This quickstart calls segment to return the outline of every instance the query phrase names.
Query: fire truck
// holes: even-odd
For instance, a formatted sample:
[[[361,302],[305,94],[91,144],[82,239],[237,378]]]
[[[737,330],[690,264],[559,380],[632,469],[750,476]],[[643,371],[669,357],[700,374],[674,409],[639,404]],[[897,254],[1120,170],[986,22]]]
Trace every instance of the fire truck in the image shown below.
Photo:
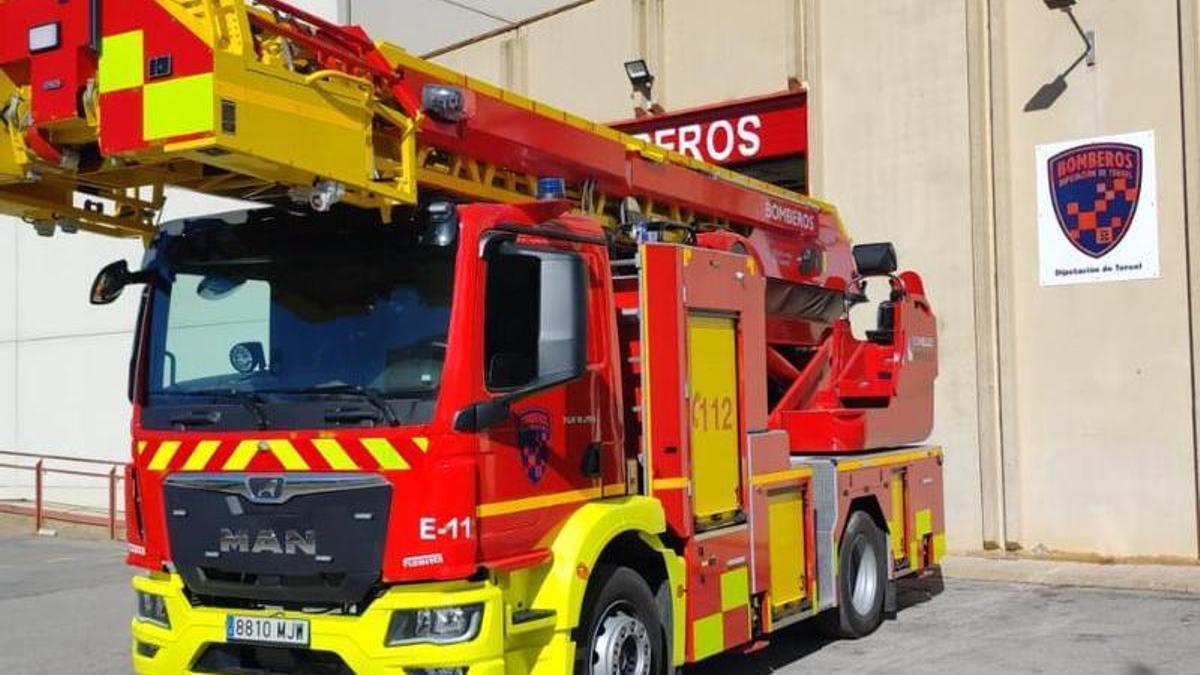
[[[3,0],[0,6],[0,207],[45,234],[84,232],[142,239],[147,249],[139,270],[117,261],[98,274],[90,300],[105,305],[131,285],[142,293],[127,391],[134,408],[126,479],[128,563],[137,568],[131,659],[137,673],[558,673],[657,675],[724,652],[750,649],[782,628],[812,618],[824,631],[850,638],[871,634],[894,604],[893,580],[932,569],[944,553],[941,450],[929,445],[938,354],[935,318],[919,274],[900,270],[891,244],[852,245],[833,206],[659,147],[460,74],[275,0]],[[159,222],[168,187],[251,201],[260,207],[201,218]],[[857,334],[847,317],[872,282],[884,291],[872,330]]]

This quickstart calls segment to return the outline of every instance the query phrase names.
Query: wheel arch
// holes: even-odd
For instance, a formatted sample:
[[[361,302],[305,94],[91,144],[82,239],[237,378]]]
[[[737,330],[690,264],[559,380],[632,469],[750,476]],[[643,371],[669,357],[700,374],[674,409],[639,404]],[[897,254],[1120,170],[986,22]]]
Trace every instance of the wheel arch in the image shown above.
[[[844,535],[850,520],[856,512],[862,511],[866,513],[880,530],[886,534],[891,535],[891,529],[878,499],[875,495],[868,494],[856,498],[851,501],[840,529],[839,542]]]
[[[686,576],[684,560],[663,544],[658,535],[666,531],[665,515],[660,502],[649,497],[634,496],[586,504],[568,518],[550,546],[555,556],[549,574],[537,594],[536,606],[556,608],[559,618],[557,630],[572,631],[578,626],[588,584],[598,566],[610,564],[628,567],[643,577],[657,598],[663,589],[667,597],[659,602],[661,609],[669,597],[671,633],[668,637],[674,663],[681,663],[683,656],[684,622],[677,618],[685,616],[685,598],[674,590],[684,588]]]

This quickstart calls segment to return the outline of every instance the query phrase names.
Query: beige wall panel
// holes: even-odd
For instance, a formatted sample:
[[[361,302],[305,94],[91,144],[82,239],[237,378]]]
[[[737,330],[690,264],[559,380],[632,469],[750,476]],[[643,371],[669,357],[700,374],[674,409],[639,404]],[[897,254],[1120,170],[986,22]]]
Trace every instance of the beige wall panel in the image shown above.
[[[502,23],[476,12],[468,11],[440,0],[351,0],[348,4],[350,23],[365,26],[373,39],[392,42],[417,55],[503,27]]]
[[[746,0],[739,2],[724,0],[664,0],[664,67],[660,74],[662,91],[657,94],[668,109],[680,109],[785,90],[790,69],[789,42],[793,30],[789,5],[793,0]]]
[[[17,425],[16,408],[16,360],[16,344],[0,342],[0,450],[20,450],[16,444]],[[21,477],[16,469],[0,469],[0,499],[10,499],[28,496],[20,493]],[[0,462],[16,463],[10,458],[0,458]]]
[[[1084,27],[1097,30],[1099,62],[1093,69],[1082,65],[1067,77],[1068,88],[1048,111],[1022,112],[1027,100],[1080,54],[1082,46],[1067,17],[1032,1],[995,4],[1006,28],[996,56],[1006,77],[997,115],[1007,127],[1007,148],[997,148],[1011,176],[996,198],[1010,217],[1001,223],[1001,265],[1010,265],[1009,286],[999,290],[1014,325],[1004,326],[1001,359],[1010,378],[1005,419],[1016,445],[1004,450],[1017,461],[1009,466],[1010,499],[1017,499],[1018,543],[1035,548],[1120,555],[1169,555],[1195,557],[1197,550],[1186,283],[1176,3],[1166,0],[1081,2],[1076,13]],[[1039,287],[1034,148],[1035,144],[1148,129],[1156,131],[1161,279],[1045,288]]]
[[[632,115],[633,103],[630,97],[630,85],[623,66],[624,62],[639,56],[633,35],[633,17],[629,0],[598,0],[590,4],[533,24],[526,29],[529,95],[549,104],[591,119],[604,122],[627,118]]]
[[[339,0],[291,0],[291,4],[303,10],[317,15],[330,21],[339,21]]]
[[[936,400],[936,423],[932,440],[945,446],[945,499],[950,549],[979,549],[982,543],[972,265],[968,97],[966,73],[965,4],[958,0],[913,0],[859,3],[832,0],[821,3],[819,14],[822,37],[810,104],[820,108],[823,161],[820,181],[826,197],[838,205],[855,241],[893,240],[903,268],[921,272],[938,318],[941,358]]]
[[[16,450],[17,423],[16,410],[16,393],[17,389],[16,376],[16,345],[12,343],[0,343],[0,450]]]
[[[5,222],[0,227],[16,229],[18,316],[17,324],[20,341],[67,335],[103,334],[130,330],[136,314],[138,292],[127,292],[114,304],[101,307],[91,306],[88,301],[88,292],[96,274],[103,265],[118,259],[125,259],[133,270],[140,266],[144,248],[139,240],[121,240],[85,233],[70,235],[59,233],[51,238],[39,237],[30,226]]]
[[[514,38],[518,34],[514,31],[471,44],[433,59],[437,63],[495,85],[506,86],[504,47],[505,42]]]
[[[110,335],[41,340],[24,343],[19,346],[16,359],[17,383],[17,414],[21,417],[17,443],[21,449],[120,461],[128,458],[131,408],[126,398],[127,371],[132,341],[131,332]]]
[[[16,340],[17,330],[16,326],[17,312],[17,229],[24,226],[15,219],[0,216],[0,343]],[[0,387],[4,386],[4,381],[0,379]]]
[[[135,320],[139,295],[136,288],[130,289],[114,304],[98,307],[88,304],[88,292],[96,274],[104,265],[119,259],[125,259],[132,270],[140,267],[144,251],[141,240],[111,238],[85,233],[70,235],[59,233],[50,238],[38,237],[31,227],[4,217],[0,222],[0,234],[14,231],[16,258],[19,339],[26,340],[73,335],[105,334],[130,330]],[[242,208],[246,203],[233,200],[208,197],[181,190],[170,190],[168,194],[163,220],[192,217]],[[0,300],[0,312],[5,311]]]

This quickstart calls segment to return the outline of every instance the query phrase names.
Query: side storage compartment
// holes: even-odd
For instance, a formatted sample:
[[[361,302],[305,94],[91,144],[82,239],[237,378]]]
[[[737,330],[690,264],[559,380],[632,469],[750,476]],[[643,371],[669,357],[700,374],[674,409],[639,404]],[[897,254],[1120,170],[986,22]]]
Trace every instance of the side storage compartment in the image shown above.
[[[749,434],[750,515],[753,543],[753,589],[760,602],[760,620],[763,631],[767,632],[811,616],[817,591],[814,549],[813,469],[805,463],[794,463],[790,457],[786,432],[775,430]]]

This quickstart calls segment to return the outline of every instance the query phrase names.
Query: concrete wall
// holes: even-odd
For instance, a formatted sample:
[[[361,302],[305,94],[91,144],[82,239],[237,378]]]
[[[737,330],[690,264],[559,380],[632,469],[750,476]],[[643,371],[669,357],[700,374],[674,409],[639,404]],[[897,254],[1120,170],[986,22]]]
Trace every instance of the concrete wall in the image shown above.
[[[976,404],[975,312],[972,267],[969,127],[966,70],[965,4],[960,0],[852,3],[761,0],[751,11],[716,0],[599,0],[583,8],[459,49],[437,59],[446,65],[596,119],[618,119],[629,115],[629,85],[620,67],[625,58],[646,57],[657,77],[654,98],[669,110],[780,91],[807,73],[813,119],[819,126],[810,132],[821,156],[812,158],[821,195],[838,203],[857,241],[889,239],[897,244],[904,265],[925,274],[939,318],[942,358],[935,439],[946,447],[948,538],[952,549],[978,548],[982,539],[978,430]],[[797,23],[806,16],[821,43],[797,48],[795,35],[808,32]],[[524,57],[513,60],[504,43],[519,43]]]
[[[957,549],[979,547],[982,537],[976,389],[975,316],[972,261],[968,90],[966,76],[966,5],[960,0],[906,0],[894,2],[822,2],[813,16],[821,42],[809,65],[810,101],[814,122],[809,135],[821,138],[813,162],[815,190],[838,205],[854,238],[861,242],[889,240],[896,244],[902,268],[918,270],[924,278],[938,319],[940,368],[936,392],[936,421],[933,440],[944,446],[948,546]]]
[[[1076,12],[1081,23],[1097,34],[1098,62],[1094,67],[1080,66],[1067,77],[1068,89],[1048,110],[1024,112],[1031,95],[1079,56],[1083,46],[1066,16],[1033,3],[993,3],[997,182],[1001,368],[1010,393],[1003,400],[1007,539],[1020,545],[1132,555],[1197,556],[1195,452],[1189,326],[1181,116],[1178,5],[1170,0],[1131,3],[1109,0],[1080,3]],[[1034,150],[1035,144],[1151,129],[1156,133],[1161,279],[1045,288],[1038,285]]]
[[[479,41],[436,58],[439,63],[468,73],[478,78],[518,92],[534,96],[549,104],[592,119],[609,120],[631,116],[633,106],[623,65],[625,61],[639,57],[641,52],[636,35],[640,12],[631,0],[598,0],[577,9]],[[580,87],[586,87],[589,95],[579,96]],[[607,30],[597,30],[597,26],[607,26]]]
[[[120,461],[128,459],[130,406],[126,398],[127,375],[139,294],[131,288],[114,304],[101,307],[90,306],[86,296],[96,273],[104,264],[124,258],[133,269],[139,268],[144,250],[139,241],[113,239],[84,233],[43,238],[21,222],[5,217],[0,222],[0,449]],[[46,480],[48,500],[102,506],[107,502],[107,485],[99,480],[51,475]],[[235,201],[206,198],[180,191],[170,192],[164,217],[170,219],[228,210],[238,205]],[[32,473],[0,469],[0,499],[27,499],[32,497]],[[81,466],[58,463],[59,467],[77,469]]]
[[[782,91],[797,74],[795,19],[804,0],[757,0],[752,11],[729,11],[725,0],[597,0],[578,8],[474,42],[435,58],[442,64],[589,118],[609,121],[631,117],[634,103],[622,64],[630,59],[645,58],[656,78],[654,100],[669,109],[680,109],[730,99]]]
[[[787,88],[793,58],[788,50],[793,31],[791,21],[795,0],[762,0],[741,4],[735,12],[725,0],[662,0],[662,63],[655,73],[661,75],[660,96],[664,105],[671,109],[680,109],[775,92]]]
[[[923,273],[938,315],[942,355],[934,439],[945,446],[949,546],[958,550],[993,546],[1119,556],[1196,557],[1198,544],[1194,376],[1197,288],[1189,289],[1188,246],[1200,256],[1200,236],[1186,237],[1185,200],[1200,201],[1184,193],[1184,161],[1200,175],[1200,161],[1182,153],[1187,142],[1180,120],[1195,119],[1199,20],[1196,0],[1090,0],[1077,5],[1079,21],[1097,31],[1099,62],[1071,72],[1066,92],[1046,111],[1024,112],[1026,100],[1079,56],[1083,45],[1066,15],[1035,1],[963,0],[761,0],[750,4],[700,0],[597,0],[588,11],[572,10],[549,23],[521,28],[440,57],[445,64],[598,119],[620,119],[629,104],[627,82],[607,73],[628,56],[645,57],[656,75],[655,99],[669,110],[777,91],[794,82],[808,83],[810,104],[810,164],[814,191],[838,204],[857,240],[890,239],[897,244],[903,265]],[[1054,288],[1038,286],[1034,146],[1040,143],[1149,129],[1157,132],[1161,279]]]

